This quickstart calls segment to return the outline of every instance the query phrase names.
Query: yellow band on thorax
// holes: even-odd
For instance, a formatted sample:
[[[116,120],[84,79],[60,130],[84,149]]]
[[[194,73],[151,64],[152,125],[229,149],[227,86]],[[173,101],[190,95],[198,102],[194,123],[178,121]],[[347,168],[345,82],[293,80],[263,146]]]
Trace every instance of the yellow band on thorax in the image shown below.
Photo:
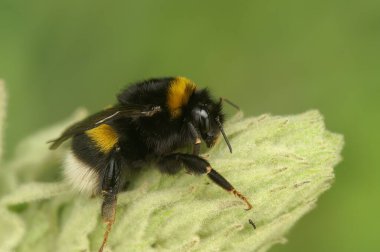
[[[172,118],[175,118],[181,115],[182,111],[182,106],[186,105],[188,102],[189,98],[196,88],[196,85],[190,80],[186,78],[182,77],[177,77],[170,82],[167,97],[167,105],[170,112]]]

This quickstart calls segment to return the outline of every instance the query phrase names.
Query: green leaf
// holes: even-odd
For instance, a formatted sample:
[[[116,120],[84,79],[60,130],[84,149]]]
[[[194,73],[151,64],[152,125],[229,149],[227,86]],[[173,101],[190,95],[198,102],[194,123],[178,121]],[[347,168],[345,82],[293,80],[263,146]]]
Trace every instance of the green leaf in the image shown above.
[[[244,211],[245,206],[241,201],[212,183],[206,176],[191,176],[183,172],[173,176],[162,175],[153,167],[147,167],[131,181],[128,191],[119,195],[116,221],[111,232],[106,251],[266,251],[275,243],[284,242],[286,232],[306,213],[315,207],[318,196],[329,188],[334,179],[333,167],[341,160],[340,153],[343,146],[343,136],[328,132],[325,128],[322,117],[318,111],[310,111],[300,115],[288,116],[277,116],[265,115],[247,118],[237,115],[226,124],[225,130],[228,134],[233,148],[233,154],[229,154],[227,146],[222,140],[207,154],[209,162],[241,192],[248,197],[254,208],[250,211]],[[20,169],[24,173],[31,164],[33,172],[46,171],[59,164],[59,160],[67,149],[63,148],[58,153],[45,151],[42,145],[50,134],[56,133],[64,127],[57,127],[45,130],[23,143],[22,151],[37,149],[33,154],[19,161],[17,157],[7,165],[20,178],[16,188],[0,200],[0,227],[0,250],[34,251],[96,251],[100,246],[105,227],[100,220],[100,209],[101,199],[85,197],[69,190],[68,186],[63,182],[35,182],[38,177],[31,172],[26,176],[21,176]],[[14,229],[5,238],[2,236],[10,226]],[[256,230],[249,223],[249,218],[256,222]]]
[[[72,116],[66,120],[58,124],[45,129],[40,130],[33,135],[24,139],[16,148],[14,158],[8,163],[8,167],[17,174],[17,176],[19,183],[38,180],[45,172],[49,172],[52,166],[57,165],[57,160],[62,160],[67,151],[65,148],[61,148],[54,152],[49,150],[47,142],[55,138],[61,134],[64,129],[73,123],[85,117],[87,113],[85,109],[79,109],[74,112]]]

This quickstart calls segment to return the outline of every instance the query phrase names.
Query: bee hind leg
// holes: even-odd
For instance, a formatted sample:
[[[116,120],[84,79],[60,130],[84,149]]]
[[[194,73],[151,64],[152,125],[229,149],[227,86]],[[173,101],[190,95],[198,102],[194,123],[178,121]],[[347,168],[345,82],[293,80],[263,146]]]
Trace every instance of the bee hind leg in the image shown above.
[[[121,168],[121,158],[119,154],[119,150],[116,149],[110,153],[108,164],[104,172],[102,182],[102,192],[103,202],[101,208],[101,213],[103,221],[107,224],[106,231],[105,230],[103,241],[101,247],[99,248],[99,252],[102,252],[107,242],[110,231],[115,220],[116,207],[117,203],[117,195],[119,191],[120,180]]]

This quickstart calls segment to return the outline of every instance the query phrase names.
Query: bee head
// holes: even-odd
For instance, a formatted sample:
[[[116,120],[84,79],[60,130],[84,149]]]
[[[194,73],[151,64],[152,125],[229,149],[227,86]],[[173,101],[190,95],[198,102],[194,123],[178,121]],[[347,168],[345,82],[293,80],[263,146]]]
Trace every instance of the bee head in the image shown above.
[[[211,99],[208,89],[196,90],[191,98],[191,120],[194,125],[209,148],[213,147],[221,132],[231,152],[232,150],[229,142],[225,134],[223,129],[224,115],[222,112],[222,106],[221,102],[216,102]]]

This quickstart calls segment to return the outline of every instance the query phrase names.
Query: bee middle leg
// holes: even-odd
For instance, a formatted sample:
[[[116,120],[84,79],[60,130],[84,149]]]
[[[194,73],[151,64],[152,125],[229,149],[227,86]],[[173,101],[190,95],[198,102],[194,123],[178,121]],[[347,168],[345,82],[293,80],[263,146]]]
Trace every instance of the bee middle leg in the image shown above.
[[[232,193],[243,201],[247,206],[247,210],[251,209],[252,207],[247,198],[233,187],[224,177],[211,167],[208,161],[196,155],[181,153],[174,153],[163,157],[159,162],[158,165],[161,171],[167,173],[173,174],[177,172],[181,169],[181,164],[185,167],[187,171],[193,174],[199,175],[203,174],[207,174],[210,179],[219,186],[227,191]]]

